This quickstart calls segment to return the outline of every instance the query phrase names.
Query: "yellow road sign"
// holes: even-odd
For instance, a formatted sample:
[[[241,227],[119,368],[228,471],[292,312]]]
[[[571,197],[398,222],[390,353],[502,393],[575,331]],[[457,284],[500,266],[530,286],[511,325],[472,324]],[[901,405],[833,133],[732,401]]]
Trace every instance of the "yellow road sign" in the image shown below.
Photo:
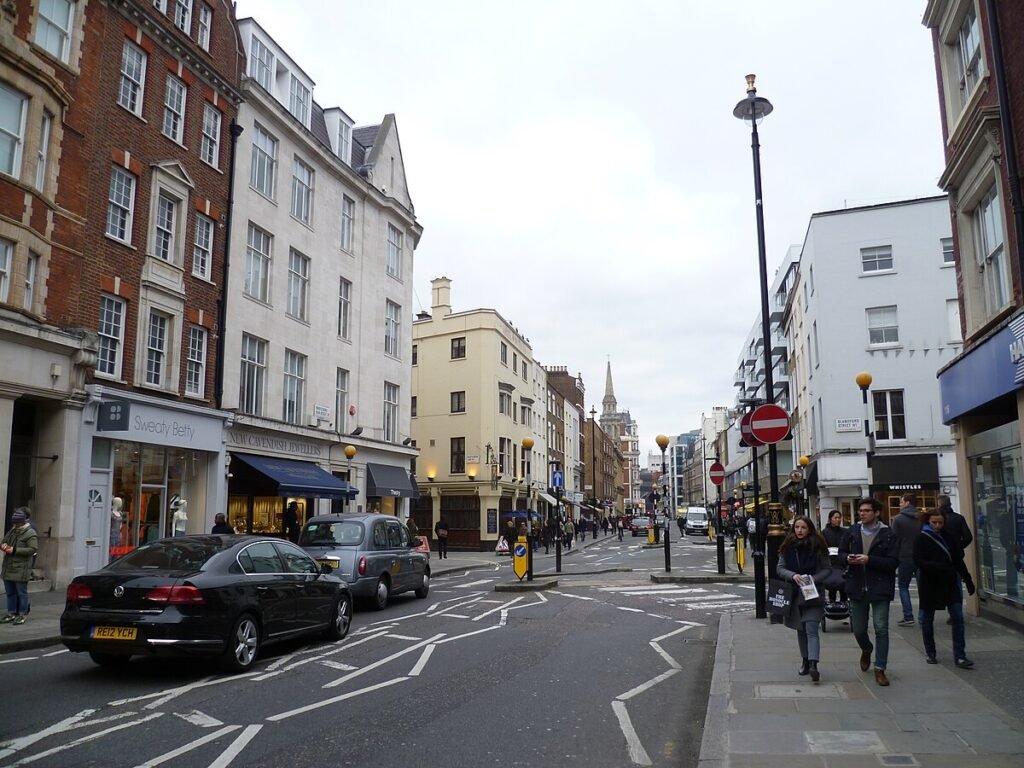
[[[525,537],[520,537],[513,546],[512,554],[513,562],[513,570],[516,576],[521,580],[526,576],[528,567],[527,546]]]

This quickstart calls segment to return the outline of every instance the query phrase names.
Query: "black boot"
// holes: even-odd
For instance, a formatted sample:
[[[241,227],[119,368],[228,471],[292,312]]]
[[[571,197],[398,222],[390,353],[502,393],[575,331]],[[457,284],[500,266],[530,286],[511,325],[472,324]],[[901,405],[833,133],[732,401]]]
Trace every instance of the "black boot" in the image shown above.
[[[816,683],[820,680],[820,675],[817,666],[817,660],[812,660],[808,662],[810,676],[813,682]]]
[[[798,675],[803,676],[809,675],[810,667],[810,663],[807,658],[803,658],[801,667],[798,671]]]

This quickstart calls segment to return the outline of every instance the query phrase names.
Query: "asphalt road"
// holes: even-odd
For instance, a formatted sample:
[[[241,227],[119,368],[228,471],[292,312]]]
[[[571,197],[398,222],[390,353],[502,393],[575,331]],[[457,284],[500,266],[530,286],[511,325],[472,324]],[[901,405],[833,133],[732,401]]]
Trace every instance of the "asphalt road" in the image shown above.
[[[88,658],[55,647],[4,656],[0,663],[0,768],[7,766],[280,766],[539,766],[693,766],[699,750],[719,616],[723,610],[750,610],[753,591],[745,584],[651,584],[650,573],[662,570],[663,551],[644,548],[641,539],[607,539],[568,559],[556,590],[518,594],[493,591],[495,584],[513,579],[509,564],[435,578],[427,599],[399,596],[384,612],[357,611],[350,637],[337,643],[312,642],[269,649],[248,675],[225,676],[214,666],[193,661],[138,659],[119,672],[96,668]],[[673,542],[675,570],[704,574],[715,569],[712,546]]]

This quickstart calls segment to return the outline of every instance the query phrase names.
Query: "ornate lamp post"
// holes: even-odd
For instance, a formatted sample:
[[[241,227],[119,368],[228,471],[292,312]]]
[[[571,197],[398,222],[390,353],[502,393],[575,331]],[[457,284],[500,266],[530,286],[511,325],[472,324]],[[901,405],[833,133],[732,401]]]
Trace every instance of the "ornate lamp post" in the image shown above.
[[[855,380],[861,391],[864,413],[863,423],[866,446],[866,480],[867,484],[865,496],[870,497],[872,493],[873,477],[872,461],[873,455],[873,431],[871,427],[871,415],[868,395],[873,378],[869,372],[863,371],[856,375]]]
[[[527,529],[527,581],[533,581],[533,542],[532,519],[532,487],[531,478],[532,456],[532,449],[534,446],[534,440],[529,437],[525,437],[521,443],[524,454],[529,457],[526,462],[526,481],[527,495],[526,499]]]
[[[667,473],[666,464],[666,450],[670,441],[668,437],[660,433],[656,438],[656,443],[660,449],[662,458],[662,478],[663,482],[662,511],[665,529],[664,534],[664,547],[665,571],[670,573],[671,569],[670,540],[670,529],[667,506],[668,494],[668,487],[664,482]]]
[[[810,462],[810,457],[806,455],[799,456],[798,462],[801,468],[801,484],[800,488],[804,515],[810,516],[809,506],[807,494],[807,467]],[[821,520],[815,520],[815,523],[820,529],[821,525]]]
[[[357,453],[357,448],[352,445],[347,445],[344,449],[344,454],[347,460],[347,467],[348,481],[351,485],[353,480],[352,471],[352,460]],[[351,492],[346,496],[345,507],[345,511],[348,512],[351,499]]]

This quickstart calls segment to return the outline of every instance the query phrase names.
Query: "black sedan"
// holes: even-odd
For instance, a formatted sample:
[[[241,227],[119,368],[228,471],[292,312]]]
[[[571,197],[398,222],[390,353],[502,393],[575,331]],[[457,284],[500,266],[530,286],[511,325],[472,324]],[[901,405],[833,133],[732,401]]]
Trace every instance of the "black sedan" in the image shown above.
[[[632,536],[634,537],[642,535],[647,536],[648,530],[651,526],[650,520],[645,517],[635,517],[630,522],[629,528]]]
[[[290,542],[265,537],[222,535],[196,535],[159,540],[142,546],[95,572],[77,577],[68,585],[66,606],[60,621],[62,642],[73,652],[88,652],[95,663],[105,666],[121,666],[133,655],[200,655],[218,657],[230,671],[243,671],[252,666],[262,646],[316,631],[332,641],[346,637],[351,624],[352,602],[350,591],[341,579]]]

